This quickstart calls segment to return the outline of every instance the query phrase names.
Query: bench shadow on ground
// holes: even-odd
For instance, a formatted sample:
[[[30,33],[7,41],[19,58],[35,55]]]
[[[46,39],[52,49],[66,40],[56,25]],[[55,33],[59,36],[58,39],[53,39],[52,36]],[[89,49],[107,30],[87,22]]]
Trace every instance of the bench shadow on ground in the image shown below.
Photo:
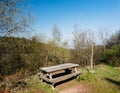
[[[55,79],[53,78],[61,77],[62,76],[71,74],[71,70],[70,69],[66,69],[65,72],[54,75],[53,76],[52,78]],[[72,78],[69,78],[65,80],[61,81],[57,83],[55,83],[54,87],[55,85],[55,87],[59,85],[70,81],[76,78],[74,77],[70,77]]]
[[[109,82],[115,85],[120,88],[120,81],[118,81],[105,77],[104,79]]]

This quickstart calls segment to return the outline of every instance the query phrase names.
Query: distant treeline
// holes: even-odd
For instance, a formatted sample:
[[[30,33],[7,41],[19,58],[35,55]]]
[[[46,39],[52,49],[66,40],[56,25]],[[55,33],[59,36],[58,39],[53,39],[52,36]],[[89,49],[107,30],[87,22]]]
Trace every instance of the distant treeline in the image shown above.
[[[36,74],[39,70],[39,68],[45,66],[49,66],[64,63],[68,62],[72,62],[80,64],[80,66],[83,66],[90,65],[91,46],[91,45],[84,48],[79,46],[78,48],[78,46],[71,49],[67,49],[59,46],[53,41],[51,41],[47,43],[42,43],[35,38],[37,37],[34,37],[31,39],[30,40],[25,38],[11,37],[0,37],[0,74],[3,75],[8,75],[13,74],[20,71],[26,72],[32,74]],[[120,66],[120,33],[118,32],[112,36],[107,40],[107,44],[105,46],[99,45],[99,46],[94,44],[94,55],[93,57],[94,65],[101,63],[101,62],[104,63],[114,66]]]

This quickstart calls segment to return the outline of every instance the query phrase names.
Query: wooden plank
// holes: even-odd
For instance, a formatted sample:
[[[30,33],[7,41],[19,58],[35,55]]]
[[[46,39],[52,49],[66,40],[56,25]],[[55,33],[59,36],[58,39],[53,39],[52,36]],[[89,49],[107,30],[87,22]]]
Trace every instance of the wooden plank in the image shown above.
[[[51,85],[52,90],[56,89],[55,88],[55,86],[53,85]]]
[[[40,79],[42,79],[50,83],[51,83],[50,79],[49,79],[45,76],[41,74],[40,75]]]
[[[51,75],[55,75],[61,73],[65,73],[65,70],[61,70],[52,72],[51,71]]]
[[[62,64],[54,66],[46,67],[41,68],[39,69],[45,72],[49,72],[48,73],[61,70],[65,69],[79,66],[78,64],[70,63],[65,63],[67,64]]]
[[[63,81],[70,78],[81,74],[81,72],[76,72],[78,73],[74,73],[66,75],[56,78],[52,79],[50,82],[55,83],[59,83],[57,82]]]
[[[49,79],[52,80],[52,76],[50,72],[49,77]]]
[[[75,66],[75,71],[77,74],[77,68]]]

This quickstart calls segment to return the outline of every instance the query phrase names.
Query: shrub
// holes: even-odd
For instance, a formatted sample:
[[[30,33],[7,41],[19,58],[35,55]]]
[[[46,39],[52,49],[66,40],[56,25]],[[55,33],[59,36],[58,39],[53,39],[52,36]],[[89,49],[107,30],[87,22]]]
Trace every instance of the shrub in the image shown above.
[[[109,64],[113,66],[120,66],[120,58],[119,60],[120,54],[120,46],[115,46],[111,47],[111,48],[106,50],[102,56],[102,61],[106,63],[107,64]]]

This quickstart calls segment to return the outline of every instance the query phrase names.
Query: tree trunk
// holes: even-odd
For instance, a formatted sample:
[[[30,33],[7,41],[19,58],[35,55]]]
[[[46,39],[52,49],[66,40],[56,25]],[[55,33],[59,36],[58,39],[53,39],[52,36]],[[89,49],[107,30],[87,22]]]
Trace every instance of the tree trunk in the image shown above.
[[[93,43],[92,41],[91,48],[91,53],[90,66],[90,72],[93,73],[94,73],[93,68],[93,59],[94,51],[93,47],[94,49]]]

